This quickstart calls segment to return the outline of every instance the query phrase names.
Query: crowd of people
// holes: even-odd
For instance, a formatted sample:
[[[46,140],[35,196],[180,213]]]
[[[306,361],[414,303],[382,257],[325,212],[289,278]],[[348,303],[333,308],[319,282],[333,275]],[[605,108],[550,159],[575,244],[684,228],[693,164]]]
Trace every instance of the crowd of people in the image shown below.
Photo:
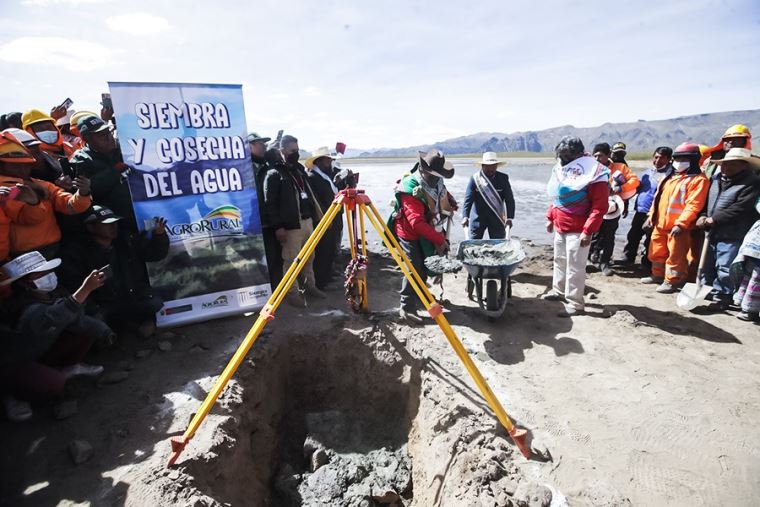
[[[40,398],[60,398],[69,379],[78,376],[98,376],[104,368],[84,362],[91,348],[108,347],[125,332],[145,339],[155,332],[155,315],[164,303],[151,289],[144,263],[162,260],[170,247],[163,218],[156,217],[154,229],[141,232],[137,230],[120,150],[114,135],[113,112],[105,107],[100,114],[54,107],[49,114],[37,109],[0,116],[0,348],[0,389],[7,418],[20,422],[33,416],[29,401]]]
[[[675,293],[691,280],[711,288],[707,298],[721,311],[733,306],[739,309],[738,318],[747,321],[760,321],[760,255],[760,159],[751,153],[751,133],[745,125],[734,125],[725,132],[718,144],[712,147],[685,142],[674,148],[660,146],[653,152],[651,166],[638,177],[625,163],[626,145],[617,142],[611,149],[608,143],[597,144],[590,155],[579,138],[564,138],[556,147],[557,161],[548,188],[551,203],[547,216],[547,231],[554,232],[554,264],[553,287],[543,298],[565,302],[561,316],[572,316],[584,312],[585,275],[588,265],[597,266],[605,276],[614,276],[612,257],[619,220],[627,215],[629,203],[633,199],[634,211],[623,258],[614,263],[619,266],[633,265],[642,249],[641,265],[648,273],[640,282],[655,285],[658,293]]]
[[[144,339],[156,333],[155,316],[164,303],[150,285],[145,264],[164,260],[170,247],[164,218],[155,217],[149,230],[138,230],[127,183],[128,166],[123,162],[116,136],[113,111],[106,107],[99,113],[68,110],[59,106],[46,113],[36,109],[0,116],[0,384],[7,418],[20,422],[32,417],[30,399],[60,397],[69,378],[81,375],[98,376],[104,368],[84,362],[91,348],[107,347],[126,333]],[[626,145],[598,143],[589,154],[579,138],[563,138],[555,149],[557,160],[547,187],[550,200],[546,229],[554,234],[553,286],[543,299],[563,301],[562,317],[583,313],[586,271],[594,265],[606,276],[615,276],[614,266],[633,265],[639,255],[646,274],[641,283],[657,284],[656,291],[670,294],[697,277],[712,290],[710,297],[720,310],[737,304],[741,320],[757,321],[760,304],[760,159],[752,155],[750,130],[739,124],[727,130],[719,144],[711,148],[691,143],[655,149],[650,167],[638,176],[626,163]],[[248,138],[270,280],[274,288],[280,281],[341,189],[356,186],[356,175],[339,165],[335,151],[321,146],[302,162],[298,138],[280,133],[275,140],[251,132]],[[394,206],[387,225],[424,281],[428,276],[424,258],[449,252],[448,230],[459,207],[444,181],[454,176],[454,167],[438,149],[420,153],[412,168],[396,182]],[[508,175],[498,170],[505,163],[492,152],[485,152],[467,186],[461,215],[470,238],[506,238],[515,216],[516,204]],[[286,300],[293,306],[304,307],[309,298],[322,299],[341,271],[335,264],[343,236],[342,220],[335,220],[304,265]],[[417,297],[405,278],[400,289],[399,318],[409,324],[421,324]],[[616,231],[631,205],[634,213],[621,260],[613,261]],[[698,274],[700,256],[705,260]]]

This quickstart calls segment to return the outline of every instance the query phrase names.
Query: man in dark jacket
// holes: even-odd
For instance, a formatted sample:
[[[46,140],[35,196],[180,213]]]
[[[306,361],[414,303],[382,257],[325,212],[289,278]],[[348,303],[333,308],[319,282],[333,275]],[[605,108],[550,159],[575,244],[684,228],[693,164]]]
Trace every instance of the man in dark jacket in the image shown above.
[[[250,133],[247,138],[250,150],[253,169],[254,183],[256,189],[260,221],[262,226],[262,235],[264,243],[267,263],[272,289],[276,287],[282,278],[281,247],[275,236],[274,231],[266,218],[264,199],[264,180],[269,167],[266,157],[266,144],[272,138],[260,136],[256,133]]]
[[[321,214],[303,166],[299,162],[299,150],[298,141],[294,136],[286,135],[281,139],[279,152],[282,156],[280,161],[273,161],[264,179],[264,197],[265,219],[271,226],[282,249],[283,273],[287,271],[312,233],[314,225],[321,218]],[[287,301],[293,306],[304,307],[306,301],[297,292],[308,294],[320,298],[326,298],[325,294],[316,287],[313,265],[313,255],[304,261],[298,288],[292,287]]]
[[[169,243],[165,228],[165,219],[156,217],[154,229],[139,234],[119,229],[117,224],[122,218],[107,208],[95,204],[84,219],[87,234],[67,243],[63,251],[60,272],[63,285],[72,291],[85,275],[94,270],[103,271],[107,276],[104,286],[88,300],[87,313],[99,316],[113,327],[118,326],[133,327],[141,338],[150,337],[155,330],[155,315],[163,305],[161,298],[154,294],[150,286],[144,262],[155,262],[164,259],[168,253]]]
[[[123,228],[133,231],[137,229],[132,207],[131,195],[128,186],[125,171],[129,169],[124,163],[117,143],[109,126],[96,116],[89,116],[79,120],[77,127],[86,146],[75,152],[71,159],[70,163],[75,174],[89,178],[91,182],[91,189],[94,203],[111,209],[118,215],[124,218]]]
[[[712,295],[722,309],[727,309],[731,301],[734,289],[730,276],[729,270],[745,235],[758,217],[754,206],[760,191],[760,178],[753,173],[752,167],[760,167],[760,159],[754,158],[749,150],[742,148],[731,148],[722,159],[714,161],[721,169],[712,176],[708,197],[707,206],[696,223],[697,227],[708,230],[710,235],[708,251],[703,272],[703,282],[713,287]]]
[[[340,189],[334,181],[336,172],[333,166],[333,159],[328,147],[319,147],[305,162],[308,172],[309,183],[314,192],[317,204],[323,215],[332,203]],[[333,277],[333,265],[338,252],[343,230],[342,215],[338,215],[315,249],[314,268],[316,285],[320,290],[324,290]]]
[[[467,187],[464,201],[462,226],[469,227],[469,234],[471,239],[482,239],[487,229],[490,239],[501,239],[506,237],[506,227],[511,227],[515,212],[515,202],[508,175],[496,170],[507,162],[497,160],[496,152],[485,152],[481,161],[475,163],[481,167],[480,171],[471,177]]]

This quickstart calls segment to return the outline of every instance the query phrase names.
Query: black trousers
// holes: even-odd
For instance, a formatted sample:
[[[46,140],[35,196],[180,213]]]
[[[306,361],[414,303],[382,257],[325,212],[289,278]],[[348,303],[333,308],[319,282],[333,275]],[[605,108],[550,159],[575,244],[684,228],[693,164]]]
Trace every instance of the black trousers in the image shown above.
[[[651,263],[648,258],[648,249],[651,238],[651,231],[644,231],[643,226],[647,219],[648,213],[636,212],[632,220],[631,227],[627,235],[627,242],[624,248],[624,255],[627,260],[631,261],[635,261],[642,238],[644,238],[644,242],[641,262],[643,266],[650,267]]]
[[[324,235],[315,248],[313,268],[315,277],[315,283],[318,289],[323,289],[333,279],[333,266],[339,250],[339,242],[342,235],[342,223],[339,215]]]
[[[283,278],[283,264],[281,244],[277,240],[274,231],[271,227],[263,227],[262,234],[264,243],[266,260],[269,273],[270,281],[273,291]]]
[[[613,254],[615,239],[615,234],[619,225],[620,217],[602,221],[600,229],[592,238],[590,254],[598,256],[600,264],[606,264],[610,263]]]

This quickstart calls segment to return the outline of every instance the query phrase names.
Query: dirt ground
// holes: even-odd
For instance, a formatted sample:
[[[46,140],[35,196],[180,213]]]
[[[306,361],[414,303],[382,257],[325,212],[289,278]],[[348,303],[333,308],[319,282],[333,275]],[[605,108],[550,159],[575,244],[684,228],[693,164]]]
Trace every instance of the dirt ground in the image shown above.
[[[36,404],[34,420],[22,424],[0,423],[3,442],[2,505],[276,505],[290,477],[309,482],[328,472],[288,469],[282,464],[287,447],[299,451],[306,430],[296,422],[328,417],[359,420],[358,427],[342,421],[333,433],[346,436],[345,453],[375,451],[382,441],[387,456],[404,446],[412,459],[413,493],[384,503],[371,491],[376,505],[587,505],[756,505],[760,492],[760,326],[740,322],[732,313],[684,312],[676,308],[674,295],[661,295],[638,283],[639,272],[626,271],[608,279],[595,272],[588,276],[588,314],[570,319],[555,317],[561,304],[539,300],[551,282],[551,253],[546,247],[526,246],[530,257],[513,276],[513,296],[504,315],[493,322],[481,316],[465,294],[465,275],[445,275],[443,301],[447,317],[509,414],[532,434],[534,447],[548,450],[551,459],[527,460],[514,449],[435,324],[430,319],[422,328],[399,325],[394,313],[400,276],[387,257],[372,256],[369,283],[371,316],[349,314],[338,288],[330,292],[330,298],[302,311],[283,306],[232,382],[173,470],[165,469],[170,436],[180,435],[255,317],[232,318],[179,328],[144,343],[129,339],[91,359],[105,366],[109,382],[78,381],[67,395],[78,402],[77,414],[56,421],[51,404]],[[77,439],[92,445],[92,456],[75,466],[68,446]],[[342,452],[339,437],[326,454]]]

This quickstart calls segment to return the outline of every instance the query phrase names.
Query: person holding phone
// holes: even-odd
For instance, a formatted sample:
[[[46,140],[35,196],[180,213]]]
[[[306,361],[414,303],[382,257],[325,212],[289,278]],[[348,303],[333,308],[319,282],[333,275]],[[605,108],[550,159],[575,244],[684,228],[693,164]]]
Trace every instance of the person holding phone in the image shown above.
[[[90,178],[94,203],[108,208],[112,210],[123,219],[119,226],[133,232],[138,231],[132,207],[132,201],[126,178],[126,172],[129,168],[123,161],[120,150],[110,126],[96,116],[85,116],[78,119],[77,128],[86,146],[76,152],[70,161],[72,169],[79,175]]]
[[[63,285],[71,290],[86,273],[96,270],[104,274],[104,286],[88,301],[86,312],[103,319],[114,329],[136,333],[139,338],[147,338],[155,332],[155,314],[163,305],[162,299],[151,289],[144,263],[161,261],[168,254],[169,242],[166,232],[166,219],[155,216],[151,233],[138,233],[120,229],[118,223],[124,219],[108,208],[95,204],[84,216],[85,233],[67,242],[62,252],[61,278]]]
[[[104,345],[113,343],[114,333],[106,324],[85,314],[84,306],[91,295],[104,285],[103,275],[97,269],[89,272],[79,279],[72,293],[60,288],[55,270],[60,266],[61,260],[57,258],[48,260],[39,252],[33,250],[0,266],[1,287],[12,286],[13,296],[3,304],[2,340],[0,344],[0,390],[7,395],[3,399],[7,417],[14,421],[22,421],[32,417],[31,408],[25,400],[32,396],[56,397],[62,395],[66,381],[75,376],[97,376],[103,372],[103,367],[83,362],[90,348],[97,343]]]
[[[62,235],[56,214],[75,215],[86,211],[92,204],[89,179],[80,176],[74,179],[72,192],[68,192],[52,183],[30,177],[36,160],[26,148],[11,135],[5,132],[0,132],[0,186],[13,187],[20,183],[32,189],[41,203],[44,214],[43,220],[32,224],[19,222],[11,223],[9,236],[11,257],[14,257],[30,251],[38,251],[49,258],[57,257],[60,242]]]

